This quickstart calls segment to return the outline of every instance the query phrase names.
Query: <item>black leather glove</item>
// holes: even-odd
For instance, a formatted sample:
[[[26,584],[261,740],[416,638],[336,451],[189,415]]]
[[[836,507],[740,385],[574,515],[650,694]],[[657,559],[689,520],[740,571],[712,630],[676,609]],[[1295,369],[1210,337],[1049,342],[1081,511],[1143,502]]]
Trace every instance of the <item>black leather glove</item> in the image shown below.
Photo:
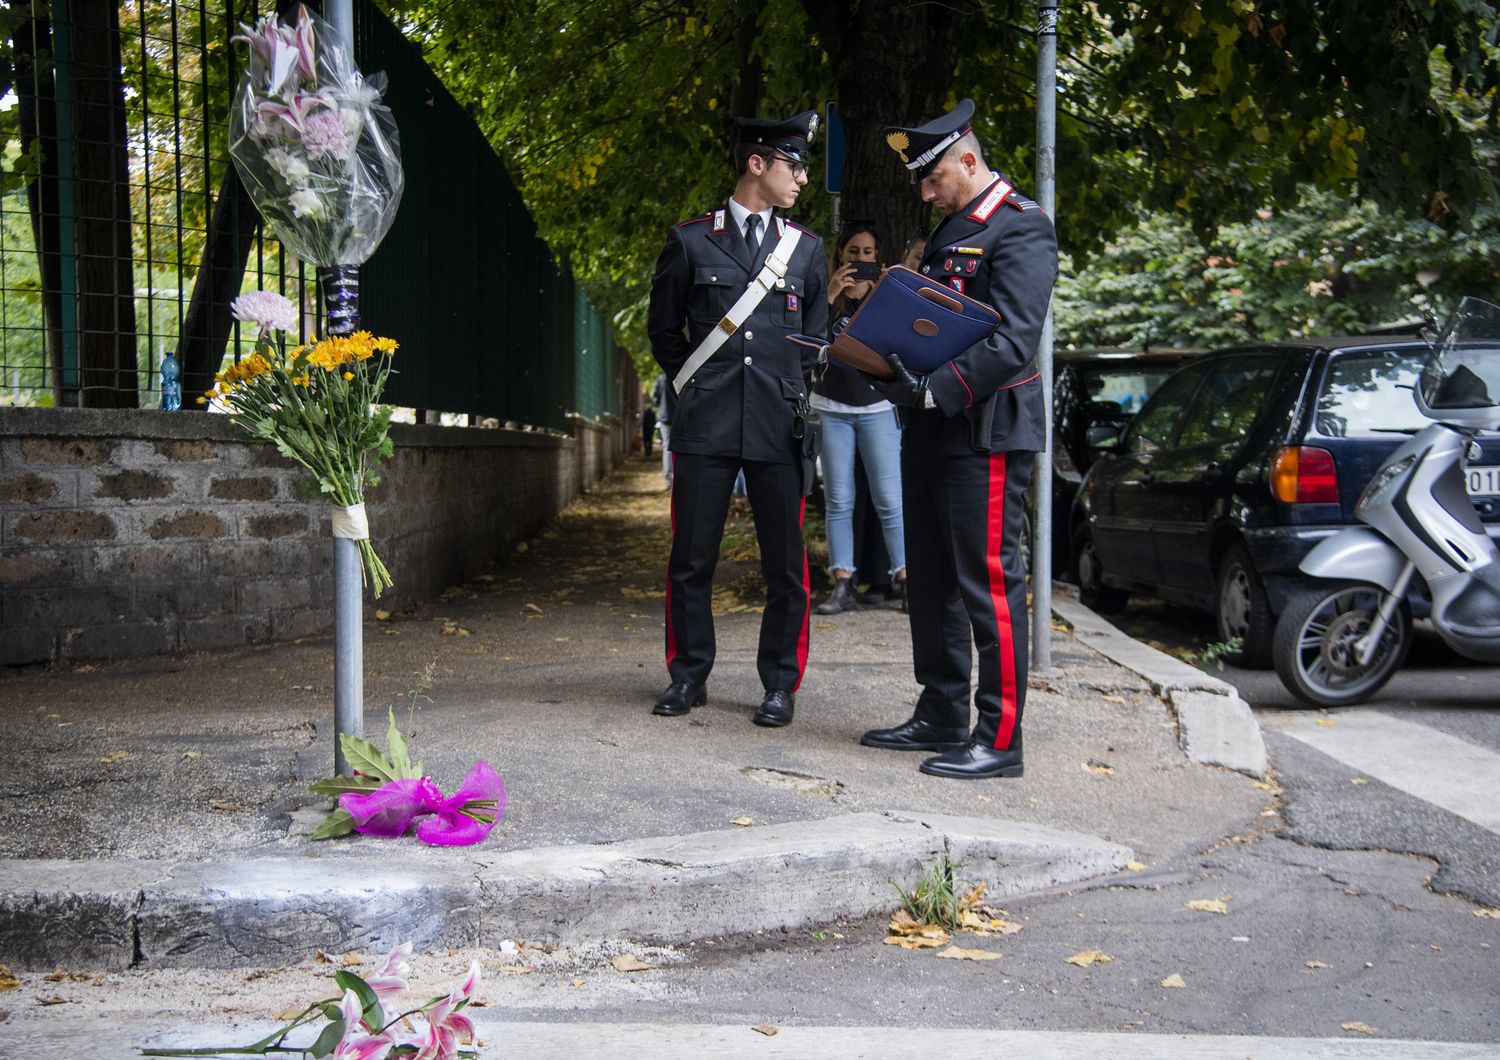
[[[884,380],[866,374],[866,377],[873,387],[894,404],[907,406],[920,409],[927,406],[927,378],[915,375],[908,370],[896,354],[886,356],[887,362],[895,373],[894,379]]]

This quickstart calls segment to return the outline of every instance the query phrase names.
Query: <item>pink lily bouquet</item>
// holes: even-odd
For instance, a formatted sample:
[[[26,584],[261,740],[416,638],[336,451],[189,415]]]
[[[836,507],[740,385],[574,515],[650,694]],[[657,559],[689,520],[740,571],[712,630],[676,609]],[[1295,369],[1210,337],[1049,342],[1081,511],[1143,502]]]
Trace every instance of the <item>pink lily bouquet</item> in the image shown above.
[[[392,1015],[386,1006],[406,991],[412,945],[409,941],[392,950],[381,967],[368,979],[344,969],[334,975],[343,996],[313,1002],[289,1023],[259,1041],[248,1045],[185,1049],[143,1048],[143,1056],[168,1057],[239,1055],[297,1055],[338,1060],[385,1060],[404,1056],[416,1060],[448,1060],[477,1056],[477,1050],[460,1048],[460,1042],[475,1043],[475,1025],[463,1011],[471,1002],[480,979],[480,965],[474,960],[463,982],[453,991]],[[304,1028],[315,1025],[321,1020],[327,1020],[316,1038],[303,1045],[290,1044],[288,1038]]]
[[[369,258],[394,219],[404,185],[396,126],[390,111],[380,101],[384,78],[365,79],[330,25],[299,4],[295,24],[288,26],[270,14],[232,39],[249,46],[249,62],[231,107],[229,150],[249,194],[282,243],[297,257],[320,267],[360,264]]]
[[[503,780],[484,759],[474,763],[455,794],[447,798],[419,763],[412,762],[406,740],[395,721],[393,711],[388,710],[387,753],[366,740],[343,733],[339,738],[346,759],[354,770],[354,775],[329,777],[310,785],[309,790],[317,794],[337,796],[338,805],[313,833],[314,840],[356,833],[395,838],[403,835],[415,824],[418,839],[433,846],[463,846],[477,844],[487,837],[497,820],[504,815],[506,798]]]

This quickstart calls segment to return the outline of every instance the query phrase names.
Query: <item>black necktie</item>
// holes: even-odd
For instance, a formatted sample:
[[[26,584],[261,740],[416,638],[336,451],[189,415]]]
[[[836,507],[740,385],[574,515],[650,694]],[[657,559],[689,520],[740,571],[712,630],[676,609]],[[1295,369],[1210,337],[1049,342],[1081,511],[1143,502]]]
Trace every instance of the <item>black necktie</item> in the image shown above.
[[[761,220],[759,214],[750,214],[747,219],[745,233],[745,241],[749,253],[752,269],[759,265],[758,256],[760,245],[758,230]]]

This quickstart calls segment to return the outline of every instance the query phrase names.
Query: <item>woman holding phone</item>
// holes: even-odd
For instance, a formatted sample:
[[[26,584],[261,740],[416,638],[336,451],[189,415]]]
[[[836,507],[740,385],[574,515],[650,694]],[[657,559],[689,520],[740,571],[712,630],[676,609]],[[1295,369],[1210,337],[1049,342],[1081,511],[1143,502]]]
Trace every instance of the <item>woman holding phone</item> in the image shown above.
[[[818,411],[823,429],[822,462],[825,486],[825,512],[834,592],[816,609],[821,615],[853,610],[859,605],[856,593],[853,530],[856,454],[864,465],[891,564],[890,576],[902,592],[902,611],[906,610],[904,533],[901,507],[900,462],[900,434],[892,405],[854,370],[830,360],[814,384],[809,404]],[[877,234],[870,225],[855,224],[848,227],[836,246],[836,266],[829,281],[830,318],[835,335],[868,295],[880,273]]]

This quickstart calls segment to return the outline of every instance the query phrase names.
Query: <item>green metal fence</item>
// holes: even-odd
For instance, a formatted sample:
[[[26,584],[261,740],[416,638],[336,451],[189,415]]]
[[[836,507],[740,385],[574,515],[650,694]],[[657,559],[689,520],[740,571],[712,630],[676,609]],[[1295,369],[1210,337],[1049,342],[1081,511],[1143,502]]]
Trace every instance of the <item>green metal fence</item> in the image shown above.
[[[312,269],[292,258],[261,225],[232,177],[226,149],[228,100],[241,68],[232,33],[270,7],[239,0],[56,0],[22,23],[14,38],[17,76],[0,109],[12,174],[0,192],[0,403],[155,407],[161,358],[207,342],[205,365],[248,352],[250,340],[225,320],[227,300],[242,290],[276,289],[303,307],[302,338],[321,328]],[[592,418],[620,410],[622,363],[607,326],[542,240],[504,166],[474,124],[390,21],[368,0],[355,3],[355,55],[365,71],[386,71],[406,169],[406,192],[391,234],[362,272],[362,305],[367,326],[402,343],[388,398],[398,404],[563,429],[571,412]]]

